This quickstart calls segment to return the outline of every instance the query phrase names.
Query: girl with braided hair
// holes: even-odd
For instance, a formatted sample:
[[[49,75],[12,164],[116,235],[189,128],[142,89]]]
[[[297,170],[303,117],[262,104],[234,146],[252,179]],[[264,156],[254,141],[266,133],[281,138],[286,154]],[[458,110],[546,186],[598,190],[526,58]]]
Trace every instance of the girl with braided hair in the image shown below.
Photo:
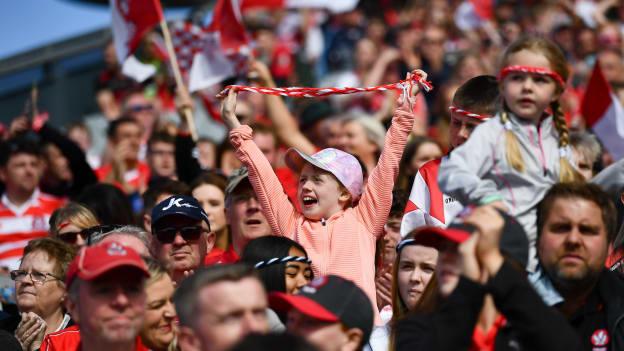
[[[559,101],[569,75],[568,65],[562,52],[553,42],[541,37],[527,36],[519,39],[510,45],[504,53],[500,72],[498,76],[502,99],[502,105],[496,117],[478,126],[467,142],[453,151],[448,159],[442,162],[439,173],[440,190],[458,199],[463,204],[489,204],[509,212],[522,224],[529,237],[532,250],[528,269],[533,270],[536,263],[535,251],[536,227],[536,206],[553,183],[581,181],[581,176],[573,167],[571,161],[572,157],[569,141],[569,133]]]

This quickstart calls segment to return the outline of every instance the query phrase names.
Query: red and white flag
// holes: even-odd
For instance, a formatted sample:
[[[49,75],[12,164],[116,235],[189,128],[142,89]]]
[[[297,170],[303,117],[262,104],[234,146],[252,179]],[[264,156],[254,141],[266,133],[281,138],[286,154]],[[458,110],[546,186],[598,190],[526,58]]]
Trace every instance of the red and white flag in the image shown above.
[[[237,74],[244,71],[248,57],[251,51],[249,47],[249,40],[242,22],[238,1],[234,0],[219,0],[215,6],[211,24],[205,28],[189,23],[179,22],[172,25],[172,39],[181,70],[187,78],[190,92],[194,92],[211,86]]]
[[[144,35],[151,30],[154,26],[162,21],[164,17],[159,0],[110,0],[112,16],[112,29],[116,52],[119,62],[122,63],[134,52],[139,45]]]
[[[616,160],[620,159],[624,157],[624,109],[617,96],[613,93],[609,84],[603,74],[598,61],[596,61],[593,71],[588,83],[581,107],[582,113],[586,121],[588,127],[592,129],[595,134]]]
[[[359,0],[242,0],[242,10],[245,11],[254,8],[268,8],[277,9],[288,8],[292,9],[301,8],[322,8],[327,9],[333,13],[339,13],[351,11],[357,6]]]
[[[425,163],[419,170],[415,178],[402,221],[400,232],[403,238],[416,228],[424,226],[446,227],[452,218],[454,218],[463,208],[462,204],[446,194],[443,194],[439,187],[437,179],[440,165],[443,159],[437,159]]]

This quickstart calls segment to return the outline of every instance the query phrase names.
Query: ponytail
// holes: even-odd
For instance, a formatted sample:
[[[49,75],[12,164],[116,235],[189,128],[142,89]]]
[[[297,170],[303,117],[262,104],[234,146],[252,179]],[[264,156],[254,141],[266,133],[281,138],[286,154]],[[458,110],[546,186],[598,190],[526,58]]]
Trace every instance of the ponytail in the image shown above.
[[[505,153],[507,162],[511,167],[519,172],[524,172],[525,166],[520,149],[519,142],[517,136],[513,133],[511,122],[508,116],[506,111],[504,109],[501,113],[501,121],[504,125],[505,133],[506,148]]]
[[[551,102],[551,108],[553,115],[553,121],[559,135],[560,162],[560,170],[559,181],[562,183],[569,183],[583,180],[582,176],[577,172],[568,159],[570,151],[569,132],[562,109],[558,101]]]

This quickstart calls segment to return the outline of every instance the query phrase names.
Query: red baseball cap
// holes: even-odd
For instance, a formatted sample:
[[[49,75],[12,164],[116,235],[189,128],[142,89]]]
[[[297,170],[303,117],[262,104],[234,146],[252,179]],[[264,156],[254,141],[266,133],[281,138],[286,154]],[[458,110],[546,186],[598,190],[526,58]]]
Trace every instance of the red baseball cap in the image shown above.
[[[117,268],[124,267],[135,269],[143,273],[146,278],[150,276],[147,266],[139,254],[134,250],[116,242],[108,242],[97,245],[84,247],[69,265],[65,282],[68,288],[76,277],[88,281],[93,280],[110,271]]]

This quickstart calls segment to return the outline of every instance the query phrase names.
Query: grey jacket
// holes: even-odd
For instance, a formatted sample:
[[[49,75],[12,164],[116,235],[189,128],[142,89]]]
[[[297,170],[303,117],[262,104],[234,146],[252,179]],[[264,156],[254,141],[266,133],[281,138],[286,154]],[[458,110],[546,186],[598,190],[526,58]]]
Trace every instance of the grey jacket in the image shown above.
[[[485,203],[501,199],[509,209],[511,215],[515,216],[527,232],[531,246],[531,261],[528,267],[532,270],[535,264],[536,214],[536,207],[547,191],[559,179],[559,158],[558,135],[551,116],[543,119],[538,126],[517,118],[509,114],[512,129],[518,138],[525,167],[524,172],[518,172],[507,163],[505,155],[506,149],[505,130],[499,115],[478,126],[464,144],[451,152],[450,156],[441,163],[438,178],[440,188],[444,193],[454,197],[464,205]]]

